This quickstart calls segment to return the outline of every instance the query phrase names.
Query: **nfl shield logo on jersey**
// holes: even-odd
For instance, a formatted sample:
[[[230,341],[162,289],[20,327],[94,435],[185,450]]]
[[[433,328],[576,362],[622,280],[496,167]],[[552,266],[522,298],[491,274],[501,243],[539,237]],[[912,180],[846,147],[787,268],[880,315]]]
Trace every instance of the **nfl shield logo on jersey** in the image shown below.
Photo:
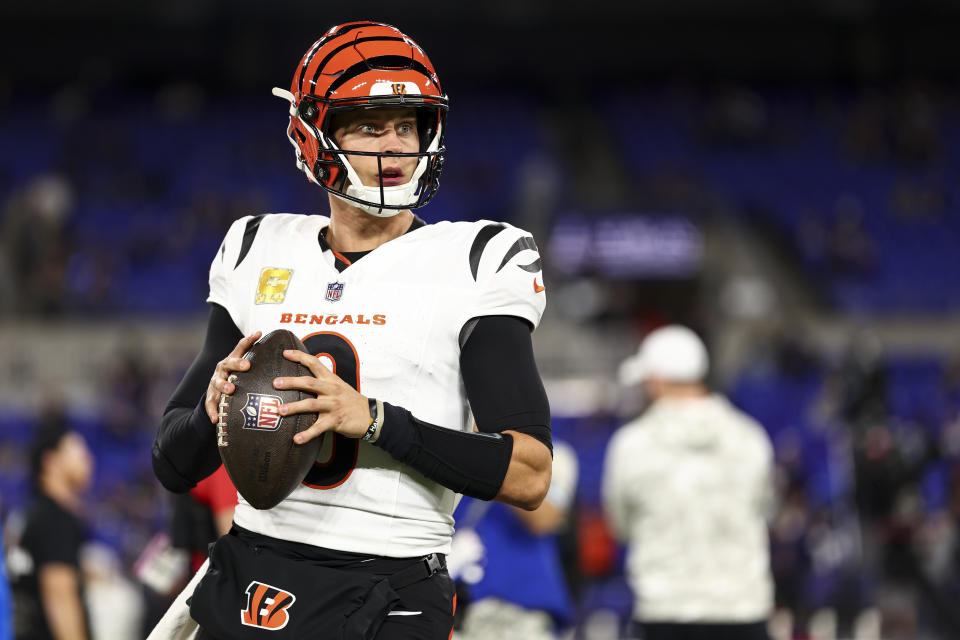
[[[334,282],[328,284],[325,297],[329,301],[337,301],[341,298],[344,286],[344,283]]]
[[[279,408],[282,402],[280,397],[266,394],[248,393],[246,405],[243,410],[245,420],[244,429],[274,431],[279,428],[281,417],[279,413]]]

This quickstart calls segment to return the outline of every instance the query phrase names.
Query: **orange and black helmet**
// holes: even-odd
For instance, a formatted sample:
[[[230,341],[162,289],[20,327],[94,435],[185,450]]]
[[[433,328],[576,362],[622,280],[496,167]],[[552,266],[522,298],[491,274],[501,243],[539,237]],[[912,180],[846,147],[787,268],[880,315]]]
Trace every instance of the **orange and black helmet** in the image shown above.
[[[425,205],[435,195],[443,162],[445,125],[448,99],[443,92],[432,63],[416,42],[393,26],[375,22],[351,22],[332,27],[305,53],[295,71],[289,92],[275,87],[273,93],[290,101],[288,136],[295,149],[298,168],[303,170],[309,180],[375,215],[390,216],[401,210]],[[342,110],[398,106],[416,108],[420,147],[417,153],[378,153],[340,150],[331,136],[330,125],[332,115]],[[348,155],[399,156],[418,156],[419,161],[412,180],[405,185],[389,187],[363,187],[349,161]]]

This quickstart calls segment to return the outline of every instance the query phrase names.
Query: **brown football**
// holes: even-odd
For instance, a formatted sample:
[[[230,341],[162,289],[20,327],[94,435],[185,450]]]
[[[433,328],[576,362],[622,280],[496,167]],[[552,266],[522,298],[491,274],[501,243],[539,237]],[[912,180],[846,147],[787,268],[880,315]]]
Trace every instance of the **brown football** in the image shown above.
[[[218,448],[225,467],[238,492],[256,509],[270,509],[284,499],[298,486],[312,466],[318,454],[323,438],[319,436],[301,446],[292,441],[295,434],[306,429],[316,421],[317,414],[305,413],[283,416],[279,412],[280,405],[315,396],[303,391],[290,389],[278,390],[273,385],[274,378],[312,375],[305,366],[282,357],[285,349],[306,350],[302,342],[289,330],[277,330],[264,335],[243,357],[251,363],[248,371],[232,373],[230,379],[235,385],[234,393],[221,396],[218,429]]]

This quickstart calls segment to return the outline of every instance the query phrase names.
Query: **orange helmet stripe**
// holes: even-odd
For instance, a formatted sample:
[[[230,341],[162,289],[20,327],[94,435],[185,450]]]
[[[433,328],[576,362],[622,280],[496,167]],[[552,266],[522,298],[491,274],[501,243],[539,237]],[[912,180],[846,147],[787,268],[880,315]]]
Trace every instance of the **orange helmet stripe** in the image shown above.
[[[403,38],[395,37],[374,36],[372,37],[358,38],[349,41],[340,45],[334,49],[321,60],[314,70],[313,76],[310,82],[310,91],[303,90],[303,94],[317,94],[317,85],[323,72],[337,55],[346,49],[350,49],[361,43],[385,42],[389,41],[396,42],[403,42]],[[324,96],[329,95],[330,89],[322,89]],[[336,79],[345,79],[346,73],[338,75]],[[351,58],[356,58],[356,52],[352,52]],[[404,47],[405,50],[410,47]]]
[[[382,23],[370,22],[353,22],[334,27],[335,32],[329,32],[316,41],[303,58],[299,77],[295,85],[290,91],[299,97],[296,93],[301,89],[307,68],[311,63],[318,50],[325,44],[335,38],[343,35],[352,30],[365,27],[382,26]]]

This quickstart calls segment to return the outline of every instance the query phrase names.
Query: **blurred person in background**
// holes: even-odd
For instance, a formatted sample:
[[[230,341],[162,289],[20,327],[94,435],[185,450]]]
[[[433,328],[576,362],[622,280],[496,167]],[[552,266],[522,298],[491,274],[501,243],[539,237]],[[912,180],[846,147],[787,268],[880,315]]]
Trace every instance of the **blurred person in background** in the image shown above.
[[[67,178],[58,174],[45,174],[36,177],[21,190],[12,194],[0,215],[0,312],[50,316],[58,315],[63,312],[66,265],[71,251],[70,218],[74,204],[74,188]]]
[[[174,547],[187,550],[190,555],[190,570],[192,575],[198,570],[206,558],[209,544],[230,531],[237,500],[237,492],[225,469],[222,465],[214,473],[198,483],[188,494],[178,494],[174,496],[172,530],[172,543]]]
[[[4,547],[2,541],[2,536],[0,536],[0,640],[12,640],[13,636],[12,605],[10,590],[7,578],[7,573],[4,558]]]
[[[940,465],[949,452],[933,413],[918,411],[909,419],[898,418],[892,408],[893,392],[890,372],[894,366],[878,336],[864,329],[853,335],[836,371],[831,374],[824,393],[835,420],[848,433],[853,484],[852,498],[857,524],[858,572],[842,585],[838,619],[839,634],[855,629],[854,614],[860,609],[876,609],[884,639],[919,638],[934,630],[948,637],[957,636],[960,626],[951,595],[944,592],[930,569],[930,537],[936,530],[935,519],[927,510],[924,485],[929,473]]]
[[[572,620],[573,607],[561,561],[557,535],[569,522],[569,514],[575,495],[578,476],[578,462],[573,448],[565,442],[554,440],[554,455],[550,489],[542,504],[532,512],[504,504],[464,499],[455,513],[457,527],[449,564],[451,576],[461,584],[466,597],[457,605],[465,610],[462,629],[453,637],[457,640],[483,640],[491,637],[500,640],[550,640],[559,636]]]
[[[146,546],[134,565],[134,574],[148,589],[143,593],[147,604],[147,612],[144,621],[147,634],[157,623],[185,585],[188,578],[196,573],[206,560],[210,544],[229,532],[238,498],[236,489],[222,464],[214,473],[201,481],[186,494],[172,494],[170,530],[157,533]]]
[[[82,495],[91,483],[94,467],[93,458],[82,435],[69,429],[64,421],[50,420],[40,425],[31,444],[30,463],[35,495],[26,515],[25,526],[16,547],[10,550],[8,561],[14,599],[15,637],[19,640],[85,640],[90,637],[89,617],[84,604],[84,582],[80,566],[80,553],[87,537],[86,527],[80,516],[82,508]]]
[[[701,339],[687,327],[672,325],[652,331],[642,342],[638,352],[621,365],[621,381],[628,385],[641,384],[650,404],[643,414],[614,433],[606,451],[602,492],[605,512],[612,531],[629,546],[626,563],[627,577],[635,596],[634,619],[643,640],[692,640],[722,638],[733,640],[767,640],[766,624],[773,607],[773,582],[771,573],[767,522],[773,508],[773,448],[765,429],[705,386],[709,356]]]

